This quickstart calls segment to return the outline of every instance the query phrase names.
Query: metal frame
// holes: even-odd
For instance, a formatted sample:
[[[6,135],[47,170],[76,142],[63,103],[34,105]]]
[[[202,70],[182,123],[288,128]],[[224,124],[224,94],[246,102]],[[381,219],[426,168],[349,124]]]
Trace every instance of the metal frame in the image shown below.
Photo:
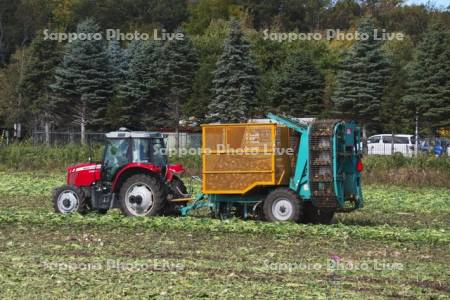
[[[202,125],[202,174],[205,181],[205,174],[226,174],[249,173],[271,173],[271,181],[256,181],[244,189],[242,190],[214,190],[206,189],[204,184],[201,191],[205,194],[244,194],[255,188],[256,186],[269,185],[276,185],[276,159],[275,155],[276,141],[276,134],[277,124],[257,123],[246,124],[240,123],[234,123],[230,124],[212,124]],[[206,151],[206,129],[214,127],[223,129],[224,131],[223,135],[225,140],[224,142],[226,146],[228,133],[226,129],[229,127],[244,127],[271,127],[271,136],[272,142],[271,149],[266,150],[248,151],[246,152],[270,154],[272,162],[271,166],[271,170],[264,171],[250,170],[240,171],[236,170],[218,171],[206,171],[206,153],[218,155],[217,154],[226,153],[226,150],[222,151],[212,150]]]

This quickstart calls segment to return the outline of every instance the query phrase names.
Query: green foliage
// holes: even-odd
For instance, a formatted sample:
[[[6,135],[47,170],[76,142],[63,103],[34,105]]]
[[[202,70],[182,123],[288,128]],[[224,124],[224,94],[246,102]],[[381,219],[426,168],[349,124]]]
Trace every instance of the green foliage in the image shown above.
[[[120,86],[126,78],[126,75],[128,71],[129,60],[128,53],[120,45],[119,41],[114,40],[110,41],[107,50],[108,60],[111,71],[111,78],[114,92],[112,96],[112,100],[108,104],[105,115],[105,121],[104,128],[109,130],[113,130],[121,127],[122,109],[124,105],[121,98],[119,98],[119,94]]]
[[[27,103],[22,100],[24,100],[20,93],[19,87],[23,77],[23,71],[28,59],[28,53],[24,50],[19,50],[13,56],[10,62],[5,69],[1,70],[0,77],[0,124],[4,124],[11,127],[15,122],[27,122]]]
[[[374,27],[373,22],[369,19],[363,19],[358,26],[357,31],[362,34],[364,33],[368,35],[368,39],[361,39],[357,41],[349,52],[345,54],[342,64],[336,78],[337,84],[333,97],[334,102],[338,111],[342,114],[350,117],[359,121],[363,124],[369,124],[379,121],[380,105],[389,71],[389,64],[380,48],[381,44],[380,41],[374,39]]]
[[[60,215],[53,213],[50,195],[52,188],[65,183],[62,174],[0,172],[0,216],[2,259],[8,261],[8,267],[1,271],[4,281],[0,294],[2,298],[30,297],[29,290],[41,297],[110,297],[112,292],[117,297],[128,297],[126,286],[134,286],[133,296],[149,297],[149,291],[158,298],[201,297],[257,298],[271,295],[275,298],[297,298],[299,293],[314,298],[325,298],[331,295],[348,299],[362,299],[369,293],[385,297],[405,297],[416,298],[421,295],[444,297],[448,294],[441,284],[448,279],[448,251],[450,243],[448,189],[364,185],[365,207],[357,212],[338,214],[334,225],[320,225],[288,223],[272,223],[237,219],[215,220],[208,217],[205,211],[196,212],[194,217],[168,217],[136,218],[124,217],[115,209],[104,215],[93,213],[85,215]],[[16,284],[27,277],[29,289]],[[165,269],[176,264],[183,269]],[[170,281],[176,283],[169,288],[163,284]],[[117,262],[127,269],[113,268]],[[332,260],[338,262],[340,267],[333,267]],[[341,284],[336,288],[336,277]],[[374,279],[383,283],[374,285]]]
[[[273,107],[276,107],[279,112],[288,114],[297,117],[306,117],[317,116],[322,113],[323,109],[324,77],[316,68],[313,63],[311,56],[303,52],[299,52],[290,56],[282,67],[280,72],[275,75],[275,81],[269,94],[271,97]]]
[[[124,82],[119,87],[118,97],[122,104],[121,122],[123,126],[133,129],[140,129],[161,126],[167,119],[167,103],[163,102],[161,89],[162,81],[158,79],[164,74],[163,55],[162,45],[158,42],[153,41],[149,42],[139,41],[135,41],[130,44],[129,57],[130,61],[128,70],[126,74]]]
[[[50,125],[45,120],[63,119],[54,128],[70,127],[81,122],[80,105],[68,105],[79,113],[62,114],[67,101],[58,102],[45,98],[46,88],[37,90],[48,74],[40,74],[43,61],[37,60],[27,67],[27,46],[39,43],[39,35],[45,27],[56,32],[74,32],[78,23],[90,17],[98,21],[100,29],[119,28],[123,33],[136,31],[151,33],[155,29],[165,28],[170,33],[181,26],[189,33],[198,56],[198,69],[192,77],[191,92],[179,104],[163,92],[173,82],[162,78],[173,74],[164,72],[167,66],[160,62],[157,69],[143,67],[159,76],[149,76],[147,96],[131,93],[145,87],[129,86],[130,90],[122,89],[122,98],[115,88],[106,88],[113,94],[87,108],[85,124],[93,130],[107,130],[124,125],[137,129],[173,126],[178,118],[177,107],[181,107],[183,117],[195,117],[202,123],[214,96],[214,71],[229,29],[228,22],[232,17],[241,20],[252,58],[260,71],[256,93],[251,88],[244,92],[252,95],[247,116],[260,117],[275,109],[270,100],[269,91],[276,89],[276,77],[289,56],[299,51],[310,52],[314,64],[325,78],[322,118],[333,115],[331,98],[335,99],[340,112],[369,124],[372,130],[402,133],[412,130],[415,106],[421,109],[420,122],[433,129],[446,126],[448,118],[447,102],[448,96],[447,77],[448,55],[440,50],[449,48],[442,34],[423,34],[428,25],[441,20],[441,32],[448,28],[449,21],[448,12],[437,10],[431,5],[410,5],[394,1],[378,4],[353,0],[302,2],[287,0],[280,1],[218,0],[209,1],[157,0],[50,0],[33,0],[11,1],[1,0],[0,5],[0,67],[0,122],[4,127],[20,121],[26,132],[43,124]],[[375,43],[356,43],[346,58],[339,53],[354,42],[348,41],[305,41],[281,43],[264,39],[262,31],[266,29],[272,32],[323,32],[327,28],[338,28],[344,32],[353,32],[358,19],[364,15],[370,15],[376,25],[390,33],[401,32],[406,34],[405,41],[388,41],[382,46],[390,62],[390,80],[385,82],[381,75],[386,61],[373,48]],[[121,57],[122,50],[115,41],[107,50],[112,69],[107,77],[125,86],[130,84],[122,76],[121,59],[117,60],[110,55]],[[415,62],[406,71],[405,64],[413,60],[411,54],[423,35],[424,39],[420,44]],[[136,107],[153,110],[162,107],[151,114],[136,116]],[[242,114],[243,104],[235,106],[235,114]],[[125,53],[129,59],[134,42]],[[417,99],[424,99],[421,105],[414,105]],[[380,97],[380,84],[386,92]],[[37,100],[31,99],[31,95],[39,93]],[[46,41],[49,52],[53,43]],[[342,70],[337,67],[343,57]],[[373,59],[369,64],[363,61]],[[133,124],[132,117],[138,118]],[[62,100],[68,96],[55,98]]]
[[[422,120],[431,128],[435,129],[441,126],[448,126],[450,118],[450,34],[447,27],[441,23],[436,23],[431,26],[424,36],[417,49],[416,57],[409,70],[408,92],[404,99],[411,109],[417,111]]]
[[[291,237],[298,235],[315,237],[346,238],[369,240],[446,244],[450,244],[450,236],[448,231],[423,227],[412,229],[405,227],[395,227],[383,224],[377,224],[373,226],[356,226],[340,223],[333,225],[325,225],[317,226],[288,223],[276,223],[244,221],[232,219],[225,222],[208,218],[129,218],[113,213],[105,217],[100,218],[94,214],[89,216],[61,216],[41,209],[39,213],[26,210],[29,204],[25,204],[14,213],[5,208],[0,211],[0,223],[11,223],[59,225],[64,225],[68,224],[80,226],[87,225],[104,225],[157,230],[172,230],[252,234],[277,234]],[[445,188],[439,189],[424,188],[420,189],[382,186],[364,186],[364,192],[366,207],[362,212],[369,214],[373,211],[378,211],[390,214],[399,212],[408,213],[450,213],[450,208],[448,204],[449,191]],[[0,173],[0,196],[23,196],[34,197],[45,196],[49,197],[53,188],[64,183],[64,177],[60,175],[50,175],[31,173]]]
[[[2,212],[2,234],[0,240],[2,244],[2,258],[8,261],[8,267],[2,270],[4,281],[0,294],[1,298],[29,298],[36,295],[47,298],[71,298],[130,297],[129,287],[133,286],[133,297],[162,299],[167,298],[200,298],[253,299],[257,298],[294,299],[300,296],[316,299],[334,298],[359,299],[372,295],[384,298],[417,298],[424,294],[439,299],[448,296],[443,284],[448,279],[448,244],[404,241],[399,242],[392,239],[388,228],[376,228],[382,230],[388,239],[362,239],[353,234],[339,234],[335,237],[330,234],[326,237],[312,235],[319,230],[328,230],[322,226],[300,226],[293,224],[289,226],[305,228],[291,234],[259,234],[222,231],[219,221],[185,218],[126,219],[111,213],[105,216],[74,216],[66,218],[42,213],[35,213],[34,220],[30,220],[30,212],[10,214]],[[343,268],[333,268],[329,256],[336,256]],[[23,278],[27,278],[27,289],[20,288]],[[211,230],[191,230],[201,226],[210,226]],[[226,225],[239,227],[240,221],[232,221]],[[433,231],[427,231],[428,239],[436,238]],[[346,226],[355,228],[370,229],[370,226]],[[402,269],[388,268],[394,264],[400,265]],[[166,268],[179,264],[183,269]],[[405,235],[404,229],[395,228]],[[154,227],[146,223],[158,223]],[[336,227],[338,234],[342,228]],[[252,222],[251,226],[261,225]],[[167,287],[167,282],[174,283]]]
[[[233,12],[237,11],[238,6],[234,5],[232,0],[199,0],[190,5],[188,9],[190,14],[189,20],[185,23],[186,30],[191,34],[203,34],[212,22],[219,20],[228,20],[230,16],[236,16]]]
[[[77,144],[70,144],[62,146],[58,146],[56,145],[51,147],[39,144],[34,144],[29,142],[11,144],[6,147],[2,147],[0,153],[0,169],[9,170],[37,170],[59,172],[64,172],[67,166],[81,162],[86,162],[91,155],[90,150],[88,146],[81,146]],[[94,144],[92,151],[94,161],[98,161],[101,160],[102,156],[103,147]]]
[[[406,130],[410,132],[414,132],[413,121],[415,118],[414,114],[401,99],[406,92],[406,85],[407,83],[405,79],[408,75],[406,68],[412,59],[413,57],[413,45],[411,39],[408,38],[402,41],[393,40],[385,43],[383,47],[390,62],[390,71],[391,77],[387,83],[385,93],[381,103],[380,120],[384,128],[384,132],[401,132]]]
[[[113,92],[111,77],[111,70],[109,66],[108,57],[105,50],[104,41],[92,39],[80,40],[77,39],[66,46],[66,53],[61,64],[56,68],[56,82],[51,86],[56,95],[57,114],[64,117],[64,123],[71,122],[76,122],[80,126],[83,133],[87,124],[91,124],[100,130],[105,122],[106,108]],[[93,34],[99,32],[99,27],[92,19],[88,19],[77,26],[77,33]]]
[[[192,84],[194,75],[197,68],[198,58],[191,41],[185,34],[183,30],[179,29],[175,32],[185,35],[183,39],[179,40],[168,41],[165,45],[164,49],[165,65],[164,87],[165,91],[164,96],[165,102],[169,104],[169,113],[173,122],[171,127],[177,127],[183,113],[181,110],[186,101],[189,97],[192,91]]]
[[[224,45],[223,52],[217,63],[217,67],[214,73],[213,88],[213,97],[209,106],[209,119],[224,122],[237,122],[242,121],[250,117],[251,111],[255,105],[256,99],[256,88],[258,71],[252,58],[249,52],[249,44],[244,38],[239,22],[232,20],[230,34]]]
[[[64,182],[64,177],[60,174],[31,173],[27,174],[9,173],[11,172],[6,173],[0,171],[0,194],[3,196],[28,196],[32,197],[43,196],[50,197],[52,188],[61,185],[61,182]]]
[[[117,87],[121,81],[125,78],[125,75],[128,69],[128,58],[126,54],[124,49],[120,46],[120,42],[116,40],[111,40],[113,41],[109,41],[107,52],[109,64],[112,70],[112,78],[114,87]]]
[[[156,0],[150,5],[152,6],[149,11],[152,15],[153,21],[159,23],[161,27],[166,29],[170,32],[175,30],[181,23],[187,19],[188,15],[187,6],[187,2],[183,0]]]
[[[364,165],[363,180],[365,184],[372,183],[384,183],[382,184],[394,183],[398,185],[413,186],[430,186],[445,187],[450,185],[450,158],[444,157],[437,158],[433,156],[428,156],[422,155],[416,158],[408,158],[401,155],[395,155],[391,156],[365,156],[363,161]],[[59,171],[63,172],[67,166],[81,162],[86,162],[90,156],[89,147],[72,144],[61,146],[54,146],[50,147],[43,145],[24,142],[26,143],[15,143],[1,148],[0,155],[0,170],[33,171]],[[170,157],[170,162],[183,164],[187,171],[187,175],[201,175],[201,157],[197,155],[186,155],[178,157]],[[103,153],[102,145],[94,145],[93,150],[93,157],[94,161],[101,161]]]
[[[223,44],[228,35],[229,30],[229,26],[228,22],[222,21],[213,21],[202,35],[197,35],[192,37],[192,41],[198,55],[199,65],[193,80],[192,93],[183,109],[187,117],[188,116],[193,116],[200,120],[204,119],[208,112],[208,106],[212,97],[212,91],[213,72],[215,69],[217,60],[221,54],[223,48]]]
[[[38,35],[33,41],[30,47],[29,54],[30,58],[25,67],[24,75],[19,87],[20,92],[32,113],[32,117],[37,125],[41,122],[48,122],[55,121],[55,105],[54,100],[51,96],[51,90],[49,86],[54,81],[55,69],[60,62],[62,54],[60,47],[56,41],[48,40],[44,40],[43,35]]]
[[[363,174],[363,181],[366,183],[375,183],[392,184],[410,186],[429,186],[448,187],[450,184],[450,158],[446,157],[437,158],[433,156],[421,155],[416,158],[409,158],[405,157],[401,155],[383,156],[368,156],[364,157],[364,166],[365,170]]]

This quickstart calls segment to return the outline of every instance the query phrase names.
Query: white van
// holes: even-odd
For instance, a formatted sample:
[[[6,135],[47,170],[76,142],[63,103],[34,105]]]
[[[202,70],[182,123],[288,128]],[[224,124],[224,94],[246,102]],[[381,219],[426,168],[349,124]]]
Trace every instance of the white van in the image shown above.
[[[381,134],[379,135],[375,135],[368,138],[368,155],[392,155],[392,134]],[[394,153],[401,153],[405,156],[412,156],[414,152],[415,142],[415,135],[396,134],[394,137]]]

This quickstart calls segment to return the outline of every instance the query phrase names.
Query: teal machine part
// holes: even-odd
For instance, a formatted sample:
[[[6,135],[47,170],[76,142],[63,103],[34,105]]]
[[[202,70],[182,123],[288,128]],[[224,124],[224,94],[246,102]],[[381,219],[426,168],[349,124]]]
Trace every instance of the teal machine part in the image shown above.
[[[293,190],[299,193],[300,196],[304,199],[311,199],[311,191],[309,187],[309,170],[308,166],[309,160],[309,139],[310,127],[308,124],[295,121],[291,119],[270,113],[266,116],[272,120],[276,122],[294,130],[299,133],[299,143],[294,175],[295,176],[291,177],[289,187]]]
[[[357,166],[360,161],[362,152],[360,148],[361,132],[354,122],[345,122],[338,120],[332,120],[318,121],[319,126],[305,123],[289,118],[269,113],[268,118],[295,131],[299,134],[299,144],[294,174],[290,181],[289,187],[298,193],[301,198],[305,201],[312,201],[314,205],[326,208],[333,208],[333,205],[342,210],[347,199],[355,203],[351,209],[361,208],[363,204],[360,179],[361,175],[357,168]],[[323,153],[319,153],[319,156],[312,156],[312,147],[316,147],[324,149]],[[329,151],[325,146],[315,144],[320,138],[328,142]],[[333,172],[329,178],[319,173],[324,170]],[[321,159],[320,154],[331,155],[328,162]],[[321,131],[326,131],[323,136]],[[326,132],[329,129],[329,137]],[[331,164],[327,169],[327,163]]]
[[[319,208],[330,208],[337,211],[343,211],[352,210],[363,206],[363,201],[360,178],[361,174],[357,167],[361,162],[361,129],[353,122],[345,122],[338,120],[324,120],[311,123],[306,123],[289,118],[269,113],[268,118],[297,132],[299,137],[294,173],[289,182],[289,188],[297,192],[304,201],[310,201]],[[214,194],[208,195],[200,194],[188,205],[180,209],[181,216],[185,216],[192,210],[208,206],[216,215],[221,215],[222,210],[229,213],[232,207],[240,207],[243,218],[246,218],[249,212],[261,204],[270,190],[277,187],[268,187],[267,190],[256,191],[245,195],[219,195]],[[314,152],[312,148],[326,149],[318,154],[330,154],[329,161],[324,160]],[[318,170],[331,171],[330,178],[322,178]],[[348,199],[353,203],[353,207],[344,208],[345,203]],[[323,140],[327,141],[328,147],[316,143]]]
[[[213,203],[208,201],[208,198],[203,194],[198,194],[194,200],[189,204],[181,208],[180,211],[181,216],[187,216],[190,211],[192,210],[199,209],[203,207],[211,207],[209,208],[215,207]]]

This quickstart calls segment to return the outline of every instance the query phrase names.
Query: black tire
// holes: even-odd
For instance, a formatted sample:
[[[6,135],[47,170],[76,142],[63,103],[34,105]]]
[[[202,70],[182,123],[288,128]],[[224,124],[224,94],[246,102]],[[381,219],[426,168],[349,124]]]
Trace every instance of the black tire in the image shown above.
[[[149,175],[141,174],[137,174],[139,175],[134,175],[127,179],[121,187],[119,195],[119,202],[122,213],[127,216],[155,216],[160,215],[166,203],[166,195],[164,187],[161,181],[155,177]],[[132,186],[143,187],[148,190],[153,196],[153,202],[151,206],[141,214],[137,214],[137,212],[130,209],[128,205],[132,206],[131,199],[126,199],[127,192]],[[142,202],[142,196],[141,198],[141,204]]]
[[[67,214],[74,213],[78,213],[85,214],[88,210],[86,203],[86,197],[83,191],[79,188],[75,186],[71,185],[66,185],[56,188],[53,192],[53,206],[56,213]]]
[[[305,203],[304,209],[305,217],[304,219],[305,223],[320,224],[329,224],[332,222],[334,215],[335,211],[332,209],[318,209],[309,201]]]
[[[244,204],[238,203],[237,202],[234,206],[233,215],[238,218],[243,219],[244,219]]]
[[[265,220],[273,222],[282,221],[289,221],[298,222],[302,217],[302,201],[298,195],[292,190],[288,188],[282,187],[284,188],[278,188],[271,192],[269,194],[264,201],[263,206],[263,212]]]

